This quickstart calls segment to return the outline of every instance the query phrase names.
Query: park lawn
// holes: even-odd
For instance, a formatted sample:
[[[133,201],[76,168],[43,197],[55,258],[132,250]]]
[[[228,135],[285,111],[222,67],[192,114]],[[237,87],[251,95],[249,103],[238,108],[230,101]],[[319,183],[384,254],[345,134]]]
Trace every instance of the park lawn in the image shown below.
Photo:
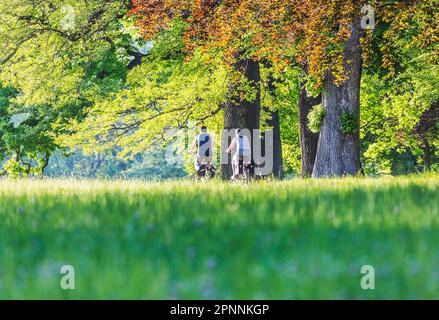
[[[346,299],[439,298],[439,175],[363,179],[356,178],[315,180],[294,179],[282,182],[257,182],[246,185],[215,182],[195,183],[191,181],[168,182],[51,180],[0,180],[0,299],[104,299]],[[76,290],[60,289],[61,266],[69,264],[75,268]],[[375,268],[375,290],[363,290],[360,285],[362,275],[359,271],[364,264]]]

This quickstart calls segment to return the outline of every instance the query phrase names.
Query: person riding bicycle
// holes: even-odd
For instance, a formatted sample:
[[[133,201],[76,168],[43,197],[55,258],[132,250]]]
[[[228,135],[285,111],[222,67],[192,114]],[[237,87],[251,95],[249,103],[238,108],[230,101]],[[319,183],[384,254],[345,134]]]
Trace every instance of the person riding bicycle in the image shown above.
[[[241,159],[245,168],[251,164],[251,151],[249,139],[246,135],[242,134],[241,129],[236,129],[235,136],[232,140],[231,144],[227,150],[228,154],[235,150],[232,160],[232,164],[233,174],[232,179],[236,179],[239,174],[239,163]]]
[[[194,165],[197,172],[199,171],[202,164],[204,163],[208,166],[210,166],[212,159],[212,136],[207,131],[207,127],[203,125],[200,127],[199,134],[195,138],[190,148],[190,153],[194,153],[195,148],[197,148],[197,155],[195,159],[195,163]]]

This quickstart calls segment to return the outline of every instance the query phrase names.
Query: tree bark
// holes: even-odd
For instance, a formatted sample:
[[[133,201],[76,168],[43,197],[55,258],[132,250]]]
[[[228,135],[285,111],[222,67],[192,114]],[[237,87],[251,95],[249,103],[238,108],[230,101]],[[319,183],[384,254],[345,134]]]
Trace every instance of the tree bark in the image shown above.
[[[273,132],[273,176],[278,179],[283,179],[284,177],[283,163],[282,150],[281,136],[280,129],[280,119],[278,111],[271,111],[266,108],[264,110],[269,113],[269,117],[267,121],[267,125],[272,128]],[[263,149],[265,149],[265,144],[263,144]]]
[[[236,128],[253,130],[260,128],[260,69],[259,62],[246,59],[238,60],[234,67],[239,72],[250,82],[250,86],[256,91],[256,95],[254,101],[248,101],[239,97],[239,83],[230,85],[230,91],[231,93],[227,102],[224,107],[224,129],[236,129]],[[229,179],[232,175],[231,158],[229,155],[227,164],[221,164],[221,177],[224,179]],[[228,139],[227,143],[231,144],[231,139]],[[221,152],[225,152],[225,150],[221,150]]]
[[[334,82],[334,76],[331,72],[327,72],[325,76],[322,100],[326,113],[320,132],[315,164],[313,172],[313,177],[339,177],[349,175],[356,175],[361,172],[360,153],[360,144],[359,131],[344,133],[341,130],[341,117],[344,113],[348,113],[357,117],[359,128],[360,98],[359,100],[362,63],[360,41],[362,32],[359,19],[352,24],[351,34],[344,47],[343,58],[345,62],[345,69],[348,74],[348,79],[338,86]]]
[[[308,96],[305,88],[303,88],[303,83],[300,83],[299,100],[299,113],[300,135],[301,159],[301,176],[304,178],[312,176],[316,156],[318,143],[319,135],[318,133],[314,133],[309,129],[308,124],[308,115],[312,109],[316,105],[321,104],[322,100],[321,95],[317,97],[310,97]]]

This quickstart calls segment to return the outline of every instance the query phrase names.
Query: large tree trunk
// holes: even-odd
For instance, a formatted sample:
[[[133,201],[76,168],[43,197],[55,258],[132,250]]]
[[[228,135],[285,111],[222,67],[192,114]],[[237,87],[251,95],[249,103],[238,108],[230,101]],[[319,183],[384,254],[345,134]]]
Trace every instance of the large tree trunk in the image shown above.
[[[317,97],[308,97],[306,90],[303,86],[303,83],[300,83],[299,100],[299,111],[300,133],[301,161],[301,176],[304,178],[312,176],[316,156],[318,143],[319,135],[318,133],[314,133],[309,129],[308,124],[308,115],[312,109],[316,105],[321,104],[322,100],[320,95]]]
[[[280,128],[280,119],[278,110],[274,111],[268,110],[268,107],[263,110],[269,114],[267,121],[267,125],[272,128],[273,132],[273,151],[272,149],[273,155],[273,176],[278,179],[283,179],[284,177],[283,163],[282,152],[282,148]],[[263,143],[263,150],[265,150],[265,143]],[[272,150],[266,150],[269,152]],[[264,136],[265,139],[265,135]]]
[[[322,99],[326,112],[320,132],[315,164],[313,172],[313,177],[329,177],[334,176],[339,177],[347,175],[356,175],[361,172],[360,153],[360,144],[359,131],[343,133],[341,129],[341,118],[343,114],[353,115],[357,120],[357,128],[359,125],[360,99],[359,101],[362,64],[360,41],[362,33],[359,20],[352,24],[351,33],[350,37],[345,45],[343,56],[345,63],[345,69],[348,73],[348,79],[338,86],[334,82],[334,76],[330,71],[325,75],[324,88]]]
[[[231,94],[224,108],[224,129],[236,129],[236,128],[253,130],[260,128],[260,67],[258,62],[251,60],[246,59],[240,60],[235,64],[235,69],[243,75],[250,83],[252,88],[256,89],[256,95],[254,101],[240,100],[239,91],[235,89],[241,85],[239,83],[231,85],[230,90]],[[221,175],[223,179],[228,179],[232,176],[231,157],[228,155],[228,162],[221,164]],[[230,137],[227,139],[223,139],[221,152],[223,153],[231,141]]]

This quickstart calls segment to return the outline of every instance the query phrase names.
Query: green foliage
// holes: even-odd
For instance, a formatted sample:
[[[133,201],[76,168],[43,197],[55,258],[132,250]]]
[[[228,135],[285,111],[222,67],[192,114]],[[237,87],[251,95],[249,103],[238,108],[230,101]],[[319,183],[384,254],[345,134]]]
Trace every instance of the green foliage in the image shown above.
[[[353,134],[359,131],[359,118],[358,114],[354,113],[346,112],[342,112],[340,119],[340,123],[341,131],[344,134]]]
[[[20,102],[25,105],[42,105],[56,107],[74,103],[77,99],[90,99],[97,93],[107,92],[120,82],[121,68],[127,60],[127,54],[120,51],[128,46],[130,39],[121,33],[121,24],[117,19],[126,9],[122,1],[77,1],[51,0],[37,3],[27,0],[13,0],[0,3],[0,47],[2,68],[0,74],[2,81],[20,91]],[[62,23],[68,12],[62,10],[68,6],[73,9],[74,28],[66,30]]]
[[[285,70],[281,74],[277,74],[275,69],[267,66],[261,65],[261,77],[262,81],[261,90],[261,104],[263,107],[261,111],[261,130],[273,129],[266,124],[270,116],[270,112],[275,111],[279,112],[282,151],[284,173],[288,175],[295,175],[300,173],[300,151],[298,109],[298,101],[299,83],[298,78],[302,71],[298,68],[289,68]]]
[[[56,149],[56,146],[50,132],[53,112],[49,109],[31,108],[25,108],[12,102],[17,95],[17,91],[11,88],[0,88],[0,160],[5,160],[3,167],[3,174],[8,174],[15,177],[21,176],[42,175],[44,169],[47,165],[49,155]]]
[[[87,115],[87,109],[97,101],[112,94],[123,86],[126,75],[131,47],[131,37],[123,32],[121,20],[127,10],[128,1],[67,1],[53,0],[41,2],[12,0],[0,3],[0,79],[4,86],[16,92],[13,96],[8,96],[9,106],[2,106],[0,155],[8,160],[3,169],[11,175],[41,175],[53,151],[61,146],[57,138],[59,134],[69,134],[71,130],[67,125],[72,121],[81,121]],[[25,114],[29,115],[26,121],[15,127],[10,122],[15,114]],[[63,23],[72,8],[73,27],[66,29]],[[0,93],[0,104],[4,104],[4,95]]]
[[[319,104],[319,105],[314,106],[308,115],[308,127],[312,132],[316,133],[320,132],[320,129],[324,119],[326,115],[326,110],[323,105]]]
[[[418,12],[411,10],[404,11],[398,19],[391,15],[383,20],[385,22],[375,29],[372,35],[372,41],[368,46],[368,50],[371,54],[369,64],[364,70],[361,88],[361,117],[360,133],[362,144],[363,166],[369,174],[405,174],[409,172],[419,172],[424,170],[424,154],[425,144],[429,145],[429,150],[431,154],[432,170],[437,170],[435,164],[439,158],[439,134],[430,131],[419,134],[419,130],[415,130],[420,121],[422,116],[435,102],[439,101],[439,71],[437,61],[438,45],[434,35],[437,28],[433,1],[424,1],[419,3],[414,7]]]
[[[2,221],[0,225],[0,264],[4,274],[0,298],[7,299],[296,299],[429,299],[438,297],[439,284],[436,280],[439,238],[439,221],[437,196],[439,191],[439,177],[432,176],[377,179],[297,180],[286,182],[263,182],[248,185],[182,182],[148,183],[141,181],[88,181],[84,180],[0,181],[0,214]],[[59,289],[60,267],[65,264],[74,265],[76,272],[76,290],[68,292]],[[377,271],[377,290],[362,290],[360,268],[371,263]]]
[[[143,63],[129,71],[124,87],[112,95],[95,102],[92,108],[88,109],[87,118],[83,121],[72,121],[70,127],[72,132],[60,137],[59,143],[71,147],[81,145],[86,153],[98,152],[115,147],[120,147],[119,157],[131,157],[161,143],[167,143],[175,137],[178,128],[191,128],[198,123],[203,122],[214,132],[221,127],[222,106],[226,100],[227,85],[226,79],[227,73],[219,57],[214,57],[196,51],[190,61],[185,62],[181,53],[175,52],[181,50],[181,40],[183,28],[179,23],[173,29],[164,32],[155,40],[154,45],[148,56],[143,59]]]
[[[373,174],[404,174],[408,172],[418,172],[423,170],[424,161],[422,148],[427,140],[430,147],[432,163],[438,162],[439,156],[439,135],[432,132],[426,132],[422,139],[416,135],[414,129],[420,121],[421,117],[431,106],[435,101],[439,101],[439,95],[437,79],[439,79],[439,71],[438,66],[427,62],[429,58],[420,56],[416,59],[408,61],[405,66],[406,70],[402,70],[397,77],[391,80],[383,80],[381,76],[375,73],[364,73],[361,88],[361,118],[360,133],[362,144],[363,162],[367,172]],[[431,170],[436,170],[434,166]]]

